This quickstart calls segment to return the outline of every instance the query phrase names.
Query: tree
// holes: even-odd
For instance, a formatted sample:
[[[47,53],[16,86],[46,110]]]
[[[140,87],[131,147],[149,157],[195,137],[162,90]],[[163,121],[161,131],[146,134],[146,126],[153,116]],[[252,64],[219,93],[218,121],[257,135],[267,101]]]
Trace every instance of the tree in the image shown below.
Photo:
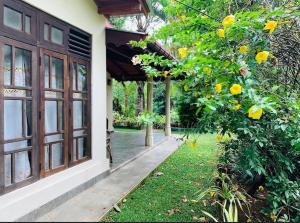
[[[152,54],[139,55],[143,66],[150,76],[161,76],[160,72],[150,65],[154,63],[171,70],[170,74],[175,77],[184,74],[185,79],[181,82],[182,90],[188,97],[197,99],[193,104],[197,108],[195,112],[198,120],[195,127],[201,132],[218,130],[218,140],[227,134],[235,136],[224,144],[227,155],[225,160],[240,178],[246,179],[254,185],[256,178],[262,179],[258,184],[264,184],[269,191],[267,213],[273,220],[290,221],[296,222],[300,220],[300,184],[299,180],[300,138],[300,118],[299,87],[299,66],[300,56],[299,52],[300,42],[299,34],[300,14],[299,1],[266,1],[262,0],[252,1],[225,0],[206,1],[180,0],[172,0],[166,10],[169,16],[169,23],[158,31],[149,41],[158,40],[170,44],[176,53],[178,58],[177,62],[167,60]],[[131,43],[139,47],[140,43]]]

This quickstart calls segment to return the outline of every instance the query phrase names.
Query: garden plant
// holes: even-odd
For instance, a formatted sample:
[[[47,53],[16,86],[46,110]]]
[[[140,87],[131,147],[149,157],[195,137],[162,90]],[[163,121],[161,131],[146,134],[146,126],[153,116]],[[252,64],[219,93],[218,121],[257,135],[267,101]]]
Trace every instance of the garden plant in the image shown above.
[[[191,100],[190,111],[195,120],[193,124],[198,128],[198,132],[218,132],[217,137],[224,153],[220,160],[220,164],[236,178],[238,183],[244,185],[249,196],[254,196],[259,189],[266,191],[266,204],[262,211],[268,218],[274,221],[287,221],[300,222],[300,216],[300,101],[300,8],[299,1],[226,1],[216,0],[209,4],[205,1],[183,1],[170,0],[165,10],[168,16],[168,23],[156,33],[143,42],[130,42],[133,47],[143,47],[150,42],[159,41],[169,48],[177,57],[178,61],[170,61],[154,54],[137,55],[134,59],[151,76],[163,76],[182,77],[181,83],[183,95]],[[162,74],[154,66],[162,67],[166,70]],[[222,140],[224,135],[229,136],[229,140]]]

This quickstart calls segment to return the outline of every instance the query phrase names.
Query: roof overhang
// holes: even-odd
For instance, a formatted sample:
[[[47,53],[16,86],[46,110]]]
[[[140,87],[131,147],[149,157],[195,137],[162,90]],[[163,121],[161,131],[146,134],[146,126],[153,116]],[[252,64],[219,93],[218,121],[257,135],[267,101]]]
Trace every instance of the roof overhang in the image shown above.
[[[146,49],[136,48],[133,47],[128,44],[131,41],[137,41],[144,40],[147,36],[147,34],[143,33],[123,31],[111,28],[106,28],[106,43],[107,65],[107,70],[111,75],[115,79],[119,81],[146,81],[147,76],[143,69],[138,65],[133,65],[132,59],[135,55],[147,53],[155,53],[166,58],[172,60],[176,59],[164,49],[158,43],[149,44]],[[156,79],[156,81],[163,80],[161,77]],[[163,69],[156,67],[159,71]]]
[[[148,14],[150,11],[149,7],[146,1],[147,0],[94,0],[98,7],[98,11],[99,13],[109,17],[110,16],[122,16],[126,15],[139,14],[143,13],[144,14]]]

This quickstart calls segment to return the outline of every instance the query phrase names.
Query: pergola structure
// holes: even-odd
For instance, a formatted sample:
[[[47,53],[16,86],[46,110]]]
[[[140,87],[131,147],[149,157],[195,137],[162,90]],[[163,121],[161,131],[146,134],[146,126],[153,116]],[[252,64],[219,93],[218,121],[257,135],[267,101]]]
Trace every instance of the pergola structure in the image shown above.
[[[107,71],[111,77],[119,81],[147,81],[147,112],[153,112],[153,81],[164,81],[166,85],[166,98],[165,96],[166,104],[166,111],[165,136],[171,136],[170,100],[171,82],[171,77],[161,78],[163,77],[155,78],[147,77],[147,75],[141,67],[132,63],[132,58],[136,55],[146,53],[155,53],[160,56],[163,56],[167,59],[174,60],[175,58],[162,47],[157,43],[153,43],[148,45],[146,49],[135,48],[127,44],[131,41],[135,41],[144,40],[147,36],[147,34],[143,33],[123,31],[111,28],[106,28],[107,66]],[[146,131],[146,137],[145,142],[146,146],[153,146],[153,126],[148,124]],[[162,70],[158,67],[157,69]]]

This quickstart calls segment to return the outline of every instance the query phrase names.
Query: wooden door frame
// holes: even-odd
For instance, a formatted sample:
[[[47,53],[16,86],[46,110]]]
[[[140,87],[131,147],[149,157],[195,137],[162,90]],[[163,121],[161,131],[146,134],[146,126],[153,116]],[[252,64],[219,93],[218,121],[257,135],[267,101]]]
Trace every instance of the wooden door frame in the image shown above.
[[[40,134],[40,142],[39,146],[40,150],[40,164],[41,168],[40,175],[43,178],[61,171],[68,168],[68,159],[69,137],[69,85],[68,60],[68,56],[65,54],[58,53],[54,51],[42,48],[40,48],[40,104],[39,108]],[[64,87],[63,91],[64,97],[64,139],[64,165],[53,170],[51,170],[51,166],[49,166],[49,171],[45,171],[45,149],[44,145],[45,131],[45,97],[44,74],[44,55],[48,55],[50,58],[53,57],[63,60],[64,66]],[[52,63],[49,63],[50,68]],[[51,71],[51,67],[50,70]]]
[[[69,87],[69,103],[70,113],[69,111],[70,117],[69,128],[70,132],[69,137],[69,155],[70,167],[74,166],[91,159],[92,158],[91,149],[91,138],[92,140],[91,133],[91,68],[91,64],[90,60],[85,60],[79,57],[77,57],[70,55],[69,58]],[[74,62],[78,64],[81,64],[86,66],[87,72],[87,92],[86,90],[87,97],[87,101],[86,99],[87,105],[87,127],[86,125],[87,131],[87,157],[83,159],[75,161],[73,161],[73,130],[73,101],[77,101],[73,99],[73,92],[74,94],[73,87],[73,64]]]
[[[1,93],[0,96],[0,164],[0,194],[9,192],[13,190],[24,186],[33,183],[39,179],[39,160],[38,123],[38,116],[37,112],[38,104],[38,69],[37,62],[38,54],[37,47],[33,46],[17,41],[4,37],[0,37],[0,86]],[[31,57],[31,73],[32,77],[31,81],[32,103],[32,134],[31,138],[32,142],[31,171],[31,177],[21,182],[5,187],[5,174],[4,155],[5,157],[4,148],[4,92],[3,69],[3,47],[6,45],[10,45],[14,48],[18,48],[26,50],[32,52]],[[12,54],[14,51],[12,49]],[[13,57],[16,55],[12,55]],[[14,87],[17,89],[18,87]],[[21,87],[19,89],[23,89]],[[14,66],[14,64],[11,65]]]

